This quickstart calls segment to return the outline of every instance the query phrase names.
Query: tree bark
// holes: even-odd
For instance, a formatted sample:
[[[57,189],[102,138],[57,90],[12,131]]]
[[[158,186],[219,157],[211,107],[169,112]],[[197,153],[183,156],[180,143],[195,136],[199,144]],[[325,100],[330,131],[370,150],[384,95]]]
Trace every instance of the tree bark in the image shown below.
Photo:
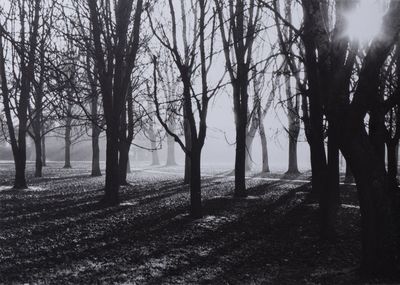
[[[105,195],[102,200],[101,203],[107,206],[111,206],[119,204],[119,187],[120,183],[119,179],[118,154],[119,150],[118,141],[118,124],[111,124],[107,127],[106,136],[107,140],[106,147],[106,176],[105,191]]]
[[[191,151],[192,146],[192,142],[191,135],[190,127],[189,123],[187,119],[184,119],[184,128],[185,144],[187,151]],[[191,178],[191,160],[188,154],[189,153],[185,153],[184,180],[184,184],[190,184]],[[185,109],[184,112],[184,118],[186,117],[185,114]]]
[[[65,159],[64,168],[72,168],[71,163],[71,122],[70,118],[67,118],[67,121],[65,129],[65,135],[64,139],[65,143]]]
[[[238,114],[237,112],[236,116],[238,117],[236,124],[236,141],[235,164],[235,185],[234,196],[238,198],[243,197],[247,197],[247,194],[245,180],[245,171],[246,149],[246,128],[247,118],[246,113],[241,112]]]
[[[335,127],[332,123],[331,125],[330,123],[328,131],[328,173],[327,178],[328,180],[327,187],[323,188],[319,193],[320,199],[321,223],[321,234],[322,238],[330,240],[334,240],[336,233],[336,227],[337,213],[339,205],[340,196],[339,187],[339,151],[338,144],[336,136]]]
[[[100,132],[99,128],[96,124],[92,124],[92,163],[91,176],[101,176],[100,161],[100,155],[99,138]]]
[[[14,159],[15,165],[15,174],[14,189],[25,189],[27,188],[27,184],[25,176],[26,156],[26,155],[24,151],[19,151],[15,157]]]
[[[46,141],[45,134],[42,134],[41,140],[42,154],[42,166],[45,167],[47,166],[46,149]]]
[[[42,177],[42,165],[43,167],[42,160],[42,141],[40,137],[40,135],[37,139],[35,135],[34,144],[35,142],[35,177]]]

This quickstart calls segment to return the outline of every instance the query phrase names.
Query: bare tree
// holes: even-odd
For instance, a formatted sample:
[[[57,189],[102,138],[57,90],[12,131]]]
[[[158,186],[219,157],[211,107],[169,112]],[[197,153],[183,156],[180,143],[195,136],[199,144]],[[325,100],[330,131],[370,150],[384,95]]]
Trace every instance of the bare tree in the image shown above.
[[[182,99],[183,105],[183,117],[189,132],[185,132],[185,142],[183,142],[177,134],[172,132],[167,123],[162,117],[160,109],[161,103],[158,99],[157,94],[157,60],[155,56],[153,57],[154,69],[153,75],[154,79],[154,99],[156,110],[157,118],[168,134],[174,137],[190,160],[190,213],[193,218],[198,218],[202,216],[201,195],[201,151],[205,142],[207,127],[206,119],[207,119],[209,101],[216,94],[217,88],[210,90],[208,83],[208,75],[213,59],[214,27],[211,27],[211,34],[208,41],[206,37],[207,23],[215,21],[206,19],[207,15],[206,11],[208,5],[205,0],[200,0],[193,3],[191,9],[194,20],[192,43],[190,47],[187,36],[187,29],[185,1],[181,0],[182,37],[184,44],[184,51],[182,57],[178,47],[177,22],[173,0],[168,1],[171,18],[172,28],[172,42],[165,35],[159,36],[151,20],[151,24],[152,30],[162,45],[170,51],[173,60],[179,71],[183,87]],[[195,69],[195,65],[199,60],[198,67],[200,71],[201,89],[200,94],[195,94],[193,86],[193,80]],[[195,118],[195,110],[193,105],[194,103],[198,114],[198,119]],[[206,53],[206,45],[210,51],[208,57]],[[199,59],[195,51],[198,48],[200,54]],[[211,15],[210,19],[214,19],[214,15]]]
[[[20,18],[20,29],[19,38],[14,38],[11,34],[7,32],[5,24],[0,24],[0,74],[3,102],[12,149],[15,165],[15,175],[14,188],[18,189],[22,189],[27,187],[25,175],[26,157],[26,139],[28,119],[28,109],[30,97],[31,86],[34,79],[34,72],[36,61],[36,51],[38,44],[38,35],[41,6],[41,1],[37,0],[33,1],[21,1],[18,6]],[[16,99],[16,113],[18,120],[18,130],[14,125],[11,110],[11,105],[9,81],[6,70],[6,58],[4,54],[4,41],[9,41],[16,53],[11,56],[19,55],[19,69],[20,75]],[[28,9],[33,13],[27,13]],[[29,32],[25,33],[28,27]],[[26,39],[27,33],[29,37]]]
[[[219,20],[219,25],[226,63],[226,68],[229,74],[233,91],[233,101],[235,117],[236,131],[235,177],[235,197],[243,197],[247,196],[245,180],[246,139],[248,104],[248,94],[249,74],[252,57],[253,45],[255,39],[257,35],[256,25],[260,17],[260,8],[256,5],[254,0],[250,0],[248,5],[244,0],[228,1],[227,6],[222,1],[214,0]],[[229,21],[225,21],[224,11],[227,11]]]
[[[89,9],[91,29],[95,53],[95,61],[102,94],[104,114],[106,125],[107,148],[106,153],[106,176],[105,195],[103,202],[107,205],[113,205],[119,203],[119,197],[118,195],[120,182],[118,154],[119,150],[119,143],[121,120],[121,114],[125,109],[128,90],[130,86],[132,71],[135,65],[136,56],[140,45],[140,38],[141,16],[143,8],[143,0],[138,0],[134,9],[133,4],[133,0],[124,1],[120,0],[114,3],[92,0],[87,0]],[[134,10],[133,22],[131,22],[131,15]],[[110,6],[115,4],[115,8]]]

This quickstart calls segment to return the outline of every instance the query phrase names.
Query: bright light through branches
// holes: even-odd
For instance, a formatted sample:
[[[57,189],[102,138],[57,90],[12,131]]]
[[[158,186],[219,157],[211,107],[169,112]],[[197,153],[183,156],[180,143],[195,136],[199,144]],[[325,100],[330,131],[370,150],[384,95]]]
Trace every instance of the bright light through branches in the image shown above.
[[[383,16],[385,11],[384,10],[381,1],[373,0],[360,0],[356,6],[351,12],[346,15],[346,18],[348,22],[347,32],[346,33],[351,39],[359,41],[362,43],[367,43],[371,41],[376,35],[378,35],[381,29]]]

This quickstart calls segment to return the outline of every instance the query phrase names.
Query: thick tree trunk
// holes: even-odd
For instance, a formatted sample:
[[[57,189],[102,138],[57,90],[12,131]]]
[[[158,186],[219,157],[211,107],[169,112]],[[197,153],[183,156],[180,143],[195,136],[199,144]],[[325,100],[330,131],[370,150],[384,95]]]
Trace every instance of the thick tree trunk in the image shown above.
[[[42,177],[42,165],[43,167],[42,160],[42,141],[40,137],[36,137],[36,135],[34,140],[35,146],[35,177]]]
[[[357,188],[359,195],[361,213],[362,233],[362,267],[364,272],[368,274],[382,273],[391,269],[395,263],[393,259],[394,240],[393,229],[393,223],[391,210],[392,206],[392,189],[385,184],[385,170],[379,167],[378,156],[374,156],[374,151],[367,133],[366,133],[363,122],[359,123],[358,130],[344,126],[345,132],[342,131],[341,145],[341,149],[347,160],[350,164],[357,184]]]
[[[14,189],[25,189],[27,188],[27,184],[25,176],[26,156],[25,150],[19,150],[17,154],[15,155],[14,153],[15,173]]]
[[[119,147],[119,160],[118,164],[119,170],[119,177],[120,185],[128,185],[127,178],[127,169],[129,157],[129,154],[130,144],[126,142],[121,142],[120,140]]]
[[[70,154],[71,148],[71,124],[70,119],[67,119],[67,123],[65,129],[65,138],[64,136],[65,144],[65,161],[64,168],[71,168],[71,152]]]
[[[269,164],[268,151],[267,142],[263,120],[260,120],[259,127],[259,132],[261,141],[262,151],[262,172],[270,172]]]
[[[46,149],[46,141],[45,136],[43,133],[41,139],[42,156],[42,166],[45,167],[47,166]]]
[[[119,178],[118,155],[119,148],[118,145],[119,140],[118,137],[118,124],[109,124],[107,128],[106,135],[107,139],[106,148],[106,176],[105,191],[105,195],[101,201],[104,205],[109,206],[117,205],[119,202],[119,187],[120,183]]]
[[[289,112],[289,131],[288,135],[289,139],[289,152],[288,169],[287,174],[298,174],[299,172],[298,167],[297,152],[297,148],[298,138],[300,130],[300,122],[297,122],[298,118],[294,118],[296,115]]]
[[[191,176],[191,160],[188,154],[185,154],[185,160],[184,179],[184,184],[190,184]],[[184,127],[185,145],[187,150],[190,151],[192,147],[192,145],[190,127],[188,122],[185,118],[184,123]]]
[[[234,197],[246,197],[247,195],[245,180],[245,171],[246,149],[246,117],[244,117],[244,114],[235,114],[238,118],[236,125],[236,142],[235,165],[235,184]]]
[[[92,128],[92,165],[91,176],[101,176],[100,161],[100,152],[99,141],[100,129],[99,131],[97,124],[95,127],[93,123]]]
[[[339,203],[340,198],[339,185],[339,150],[336,135],[333,124],[330,124],[328,131],[328,174],[327,178],[328,180],[327,187],[323,188],[319,193],[320,199],[321,221],[321,234],[322,238],[330,240],[335,238],[336,232],[335,228],[336,226],[337,214]]]
[[[190,211],[191,217],[196,219],[202,217],[201,193],[201,150],[197,147],[193,147],[191,153],[191,158],[190,169],[191,173],[190,178],[190,202],[191,200]]]
[[[310,151],[311,157],[312,179],[312,193],[316,194],[320,193],[326,187],[327,175],[327,167],[323,133],[322,124],[322,116],[315,118],[311,117],[311,121],[312,129],[311,134]]]

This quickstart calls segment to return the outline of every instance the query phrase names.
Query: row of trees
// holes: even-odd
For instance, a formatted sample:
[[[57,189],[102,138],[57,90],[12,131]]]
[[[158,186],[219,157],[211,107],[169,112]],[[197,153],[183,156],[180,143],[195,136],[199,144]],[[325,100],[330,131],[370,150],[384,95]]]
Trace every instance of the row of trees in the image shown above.
[[[359,194],[362,219],[363,268],[368,272],[381,272],[392,268],[398,255],[396,240],[398,234],[397,151],[399,139],[399,60],[400,2],[390,1],[381,34],[365,46],[345,35],[348,22],[346,15],[357,5],[357,1],[333,0],[270,0],[193,1],[175,0],[153,2],[126,0],[113,1],[95,0],[65,2],[18,0],[1,10],[0,37],[0,64],[1,92],[7,130],[6,135],[12,147],[16,167],[15,188],[25,188],[26,136],[31,135],[35,142],[38,175],[40,176],[42,137],[55,128],[64,127],[67,135],[74,123],[91,126],[93,157],[92,175],[100,175],[99,158],[99,137],[102,130],[106,133],[106,165],[104,205],[109,206],[119,204],[119,186],[127,183],[127,168],[130,147],[136,134],[143,131],[154,143],[156,134],[154,127],[156,118],[166,132],[170,149],[175,141],[185,153],[185,180],[190,186],[190,214],[194,219],[202,216],[201,193],[201,152],[207,137],[207,116],[212,98],[226,90],[231,94],[236,128],[235,181],[234,197],[247,197],[245,170],[250,166],[252,141],[259,131],[263,152],[263,171],[269,171],[264,119],[274,100],[279,100],[288,117],[289,157],[289,173],[297,173],[297,143],[302,122],[310,148],[312,172],[312,191],[320,196],[321,236],[328,239],[334,238],[336,217],[339,206],[339,151],[343,154],[354,175]],[[301,11],[302,16],[294,18],[293,10]],[[54,117],[55,125],[47,123]]]

